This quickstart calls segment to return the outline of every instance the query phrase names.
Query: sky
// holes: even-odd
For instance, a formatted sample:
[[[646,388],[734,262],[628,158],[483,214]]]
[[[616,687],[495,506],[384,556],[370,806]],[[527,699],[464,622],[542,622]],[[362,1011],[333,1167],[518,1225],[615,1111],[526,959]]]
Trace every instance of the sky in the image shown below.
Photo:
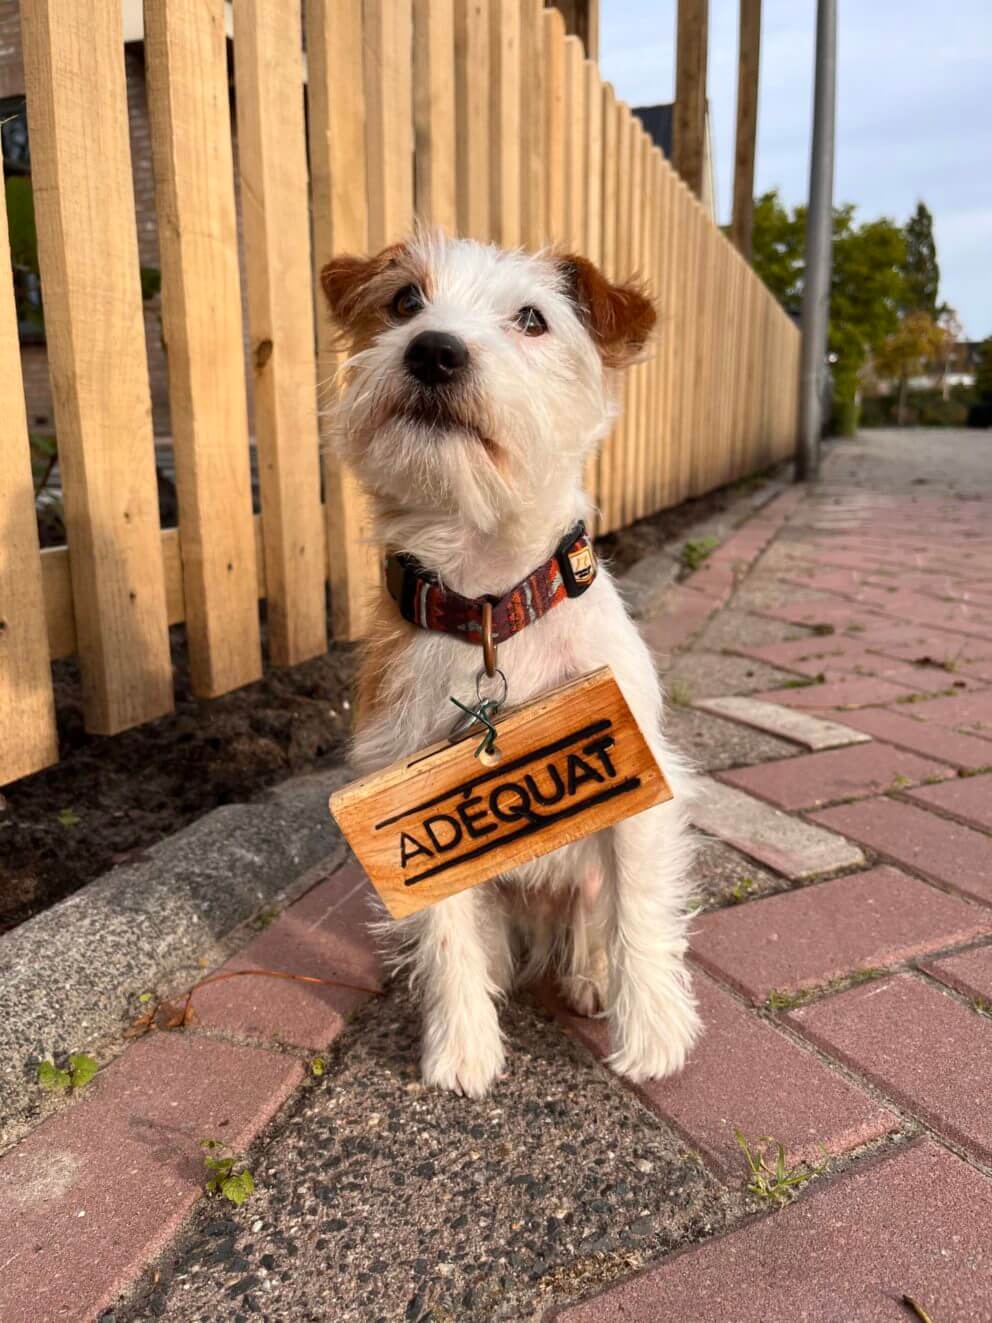
[[[884,215],[904,223],[921,198],[934,214],[942,298],[956,308],[968,338],[992,336],[992,0],[838,0],[839,15],[835,202],[854,202],[862,221]],[[763,13],[755,193],[777,186],[788,205],[805,200],[808,185],[816,0],[764,0]],[[601,0],[601,69],[621,98],[636,106],[674,99],[674,41],[676,0]],[[716,166],[719,221],[730,220],[736,105],[738,0],[710,0],[708,90]]]

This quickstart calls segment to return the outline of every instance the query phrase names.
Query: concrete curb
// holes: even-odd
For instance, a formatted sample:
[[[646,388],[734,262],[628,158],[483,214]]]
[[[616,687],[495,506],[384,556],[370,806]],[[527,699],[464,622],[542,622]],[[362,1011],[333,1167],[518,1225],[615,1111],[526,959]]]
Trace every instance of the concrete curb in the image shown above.
[[[130,999],[182,970],[221,962],[223,941],[234,929],[266,905],[289,897],[295,880],[319,863],[330,874],[346,859],[346,847],[326,808],[328,795],[348,778],[342,767],[285,782],[257,802],[221,807],[148,850],[144,861],[116,869],[0,938],[0,1073],[0,1147],[14,1140],[40,1112],[35,1064],[50,1053],[89,1048],[119,1033]]]

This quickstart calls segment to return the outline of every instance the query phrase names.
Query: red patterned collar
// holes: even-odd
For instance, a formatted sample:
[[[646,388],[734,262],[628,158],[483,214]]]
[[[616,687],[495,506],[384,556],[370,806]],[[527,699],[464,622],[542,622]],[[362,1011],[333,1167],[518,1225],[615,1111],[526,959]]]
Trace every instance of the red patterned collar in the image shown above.
[[[444,586],[435,574],[427,570],[413,557],[404,553],[392,553],[386,559],[386,580],[388,589],[404,618],[418,627],[460,636],[475,644],[483,644],[483,619],[491,608],[492,643],[501,643],[522,630],[568,598],[580,597],[596,578],[597,564],[594,549],[583,524],[580,520],[565,536],[549,559],[500,597],[489,595],[470,599]]]

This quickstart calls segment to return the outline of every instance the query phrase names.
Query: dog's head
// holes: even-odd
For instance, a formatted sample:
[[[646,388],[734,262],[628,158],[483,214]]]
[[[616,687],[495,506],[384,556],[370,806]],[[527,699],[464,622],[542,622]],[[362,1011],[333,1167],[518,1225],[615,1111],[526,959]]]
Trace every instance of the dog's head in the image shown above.
[[[368,258],[341,255],[327,264],[320,277],[332,314],[354,351],[346,370],[346,386],[334,410],[333,432],[340,451],[368,488],[390,506],[454,515],[482,532],[491,529],[511,511],[542,506],[554,492],[580,483],[583,460],[610,424],[609,374],[637,359],[656,321],[653,305],[635,285],[614,286],[584,258],[551,254],[534,256],[435,235],[420,236]]]

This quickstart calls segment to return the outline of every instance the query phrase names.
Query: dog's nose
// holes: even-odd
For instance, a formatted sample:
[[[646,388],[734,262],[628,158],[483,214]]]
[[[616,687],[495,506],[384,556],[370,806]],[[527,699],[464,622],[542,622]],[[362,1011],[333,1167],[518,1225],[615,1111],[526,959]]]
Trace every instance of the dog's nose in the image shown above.
[[[449,383],[465,369],[469,359],[468,350],[464,342],[455,336],[448,333],[433,331],[423,331],[408,344],[404,358],[406,369],[415,379],[427,386],[437,386]]]

